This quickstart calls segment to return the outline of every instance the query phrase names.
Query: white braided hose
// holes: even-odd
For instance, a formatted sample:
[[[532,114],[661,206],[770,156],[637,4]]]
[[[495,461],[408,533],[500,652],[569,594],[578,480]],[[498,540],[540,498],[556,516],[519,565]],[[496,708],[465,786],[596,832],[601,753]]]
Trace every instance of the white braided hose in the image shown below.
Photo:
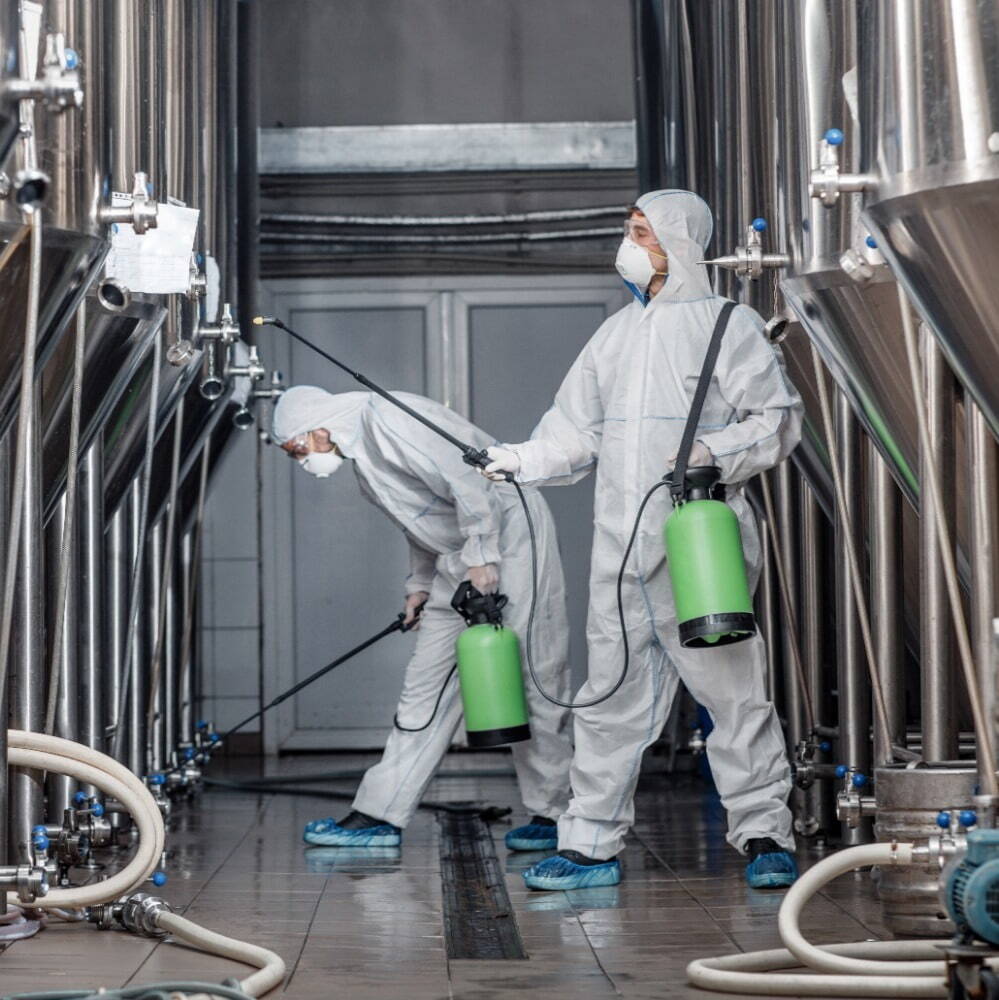
[[[799,929],[800,914],[810,898],[837,876],[859,867],[909,865],[913,864],[913,844],[878,843],[842,850],[813,866],[789,890],[780,909],[777,925],[786,948],[697,960],[687,967],[688,982],[698,987],[723,992],[768,996],[916,997],[943,997],[947,996],[946,968],[938,946],[948,942],[923,940],[864,942],[817,947],[806,940]],[[802,966],[826,974],[794,973],[776,976],[775,971]],[[988,962],[991,967],[999,966],[999,959]]]

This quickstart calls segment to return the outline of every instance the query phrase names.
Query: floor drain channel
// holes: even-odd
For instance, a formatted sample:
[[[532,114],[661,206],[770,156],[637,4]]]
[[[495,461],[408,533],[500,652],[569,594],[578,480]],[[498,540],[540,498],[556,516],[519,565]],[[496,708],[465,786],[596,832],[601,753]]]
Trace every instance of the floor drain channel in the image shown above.
[[[448,959],[523,959],[527,957],[488,826],[475,812],[440,812],[438,816],[440,831],[440,851],[445,939]]]

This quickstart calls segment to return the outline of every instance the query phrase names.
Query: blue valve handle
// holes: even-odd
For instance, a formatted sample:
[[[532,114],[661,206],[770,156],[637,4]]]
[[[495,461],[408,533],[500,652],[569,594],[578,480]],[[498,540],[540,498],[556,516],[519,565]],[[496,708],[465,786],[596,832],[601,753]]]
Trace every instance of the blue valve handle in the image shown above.
[[[44,851],[48,849],[50,845],[49,838],[44,834],[36,834],[33,838],[33,844],[36,849]]]
[[[962,826],[968,828],[977,824],[977,815],[975,811],[970,809],[964,809],[959,814],[959,821]]]
[[[208,722],[204,720],[199,720],[196,725],[197,730],[203,730],[208,728]]]
[[[940,811],[936,818],[936,823],[939,828],[947,830],[950,829],[951,823],[951,814],[947,811]]]
[[[105,808],[103,804],[97,801],[93,801],[90,807],[90,811],[93,816],[100,818],[105,814]]]
[[[77,52],[73,49],[69,48],[65,48],[64,51],[65,64],[67,69],[72,70],[76,69],[79,64],[79,57]]]
[[[824,133],[824,138],[827,143],[832,146],[838,146],[842,144],[844,140],[844,133],[839,128],[830,128]]]
[[[835,772],[836,777],[840,779],[845,778],[849,770],[846,764],[841,764],[836,767]]]
[[[867,246],[872,249],[877,249],[877,243],[873,236],[868,235],[865,240]]]
[[[824,741],[819,744],[819,750],[825,753],[831,752],[832,747],[831,743],[828,741]]]
[[[859,772],[854,774],[851,780],[854,787],[858,789],[865,787],[868,782],[868,777],[862,773]]]
[[[81,806],[88,802],[88,797],[86,793],[81,790],[76,792],[73,799],[74,802],[77,806]]]
[[[156,786],[160,786],[166,783],[166,777],[162,774],[158,773],[156,774],[150,775],[148,780],[150,785]]]
[[[167,883],[168,877],[164,871],[155,871],[149,880],[157,887],[161,887]]]
[[[45,836],[47,832],[46,826],[42,825],[37,825],[32,828],[32,837]]]
[[[754,231],[761,233],[767,230],[768,226],[767,220],[761,217],[757,217],[752,221],[751,226]]]

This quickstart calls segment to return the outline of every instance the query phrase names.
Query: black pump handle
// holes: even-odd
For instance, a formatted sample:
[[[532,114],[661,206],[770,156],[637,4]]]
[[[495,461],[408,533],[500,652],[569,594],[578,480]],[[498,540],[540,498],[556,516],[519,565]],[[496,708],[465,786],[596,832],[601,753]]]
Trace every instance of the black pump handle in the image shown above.
[[[480,616],[490,623],[495,624],[502,624],[502,609],[507,605],[509,598],[503,594],[483,594],[478,591],[469,580],[464,580],[459,585],[452,598],[451,607],[469,624],[475,624],[474,619]]]
[[[720,350],[722,340],[732,312],[736,304],[728,300],[722,308],[718,316],[707,350],[673,470],[667,476],[674,505],[681,503],[686,499],[688,490],[687,479],[688,461],[697,431],[703,406]]]

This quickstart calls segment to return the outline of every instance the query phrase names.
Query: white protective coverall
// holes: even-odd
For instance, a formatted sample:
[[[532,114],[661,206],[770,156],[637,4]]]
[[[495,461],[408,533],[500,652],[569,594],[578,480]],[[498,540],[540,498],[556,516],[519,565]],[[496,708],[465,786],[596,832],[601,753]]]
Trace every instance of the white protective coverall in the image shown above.
[[[496,564],[500,577],[500,591],[509,597],[503,620],[525,642],[531,595],[531,555],[526,517],[512,486],[495,489],[463,461],[459,450],[378,395],[362,392],[332,394],[318,387],[298,386],[285,392],[275,410],[273,435],[278,443],[319,428],[325,428],[346,458],[351,459],[363,494],[401,529],[409,542],[411,571],[405,583],[405,593],[429,592],[414,650],[406,670],[396,718],[381,761],[366,772],[352,808],[402,828],[408,824],[463,718],[457,671],[444,684],[455,663],[455,642],[466,625],[449,603],[469,567]],[[513,759],[526,812],[556,819],[568,805],[571,749],[568,712],[542,699],[529,681],[525,684],[533,739],[512,745]],[[566,701],[569,693],[568,630],[564,581],[552,515],[536,490],[525,490],[538,538],[539,585],[534,633],[535,663],[544,684]],[[439,402],[400,391],[395,395],[455,436],[481,449],[496,441]],[[421,729],[431,717],[440,694],[440,703],[431,725]]]
[[[665,190],[648,193],[637,202],[667,255],[669,274],[664,288],[647,304],[636,300],[606,320],[578,357],[529,442],[505,446],[520,458],[519,481],[539,485],[571,484],[596,467],[595,516],[588,623],[589,678],[574,700],[587,701],[608,690],[621,671],[623,654],[615,581],[642,497],[668,470],[678,448],[715,321],[726,300],[714,294],[702,259],[712,231],[712,216],[705,202],[691,192]],[[729,842],[742,851],[750,838],[770,837],[793,850],[791,818],[786,802],[791,786],[784,742],[776,712],[765,693],[765,651],[761,637],[712,650],[681,647],[661,531],[671,508],[668,489],[659,489],[647,508],[626,573],[623,591],[632,661],[626,682],[607,702],[574,713],[573,800],[559,823],[559,847],[602,860],[618,855],[634,816],[633,799],[643,752],[659,735],[681,681],[710,714],[715,726],[707,741],[708,758],[729,822]],[[783,460],[799,441],[802,403],[785,375],[781,354],[764,339],[762,318],[742,304],[733,311],[703,410],[698,438],[712,453],[728,488],[728,501],[738,517],[753,588],[762,566],[757,525],[740,484]]]

